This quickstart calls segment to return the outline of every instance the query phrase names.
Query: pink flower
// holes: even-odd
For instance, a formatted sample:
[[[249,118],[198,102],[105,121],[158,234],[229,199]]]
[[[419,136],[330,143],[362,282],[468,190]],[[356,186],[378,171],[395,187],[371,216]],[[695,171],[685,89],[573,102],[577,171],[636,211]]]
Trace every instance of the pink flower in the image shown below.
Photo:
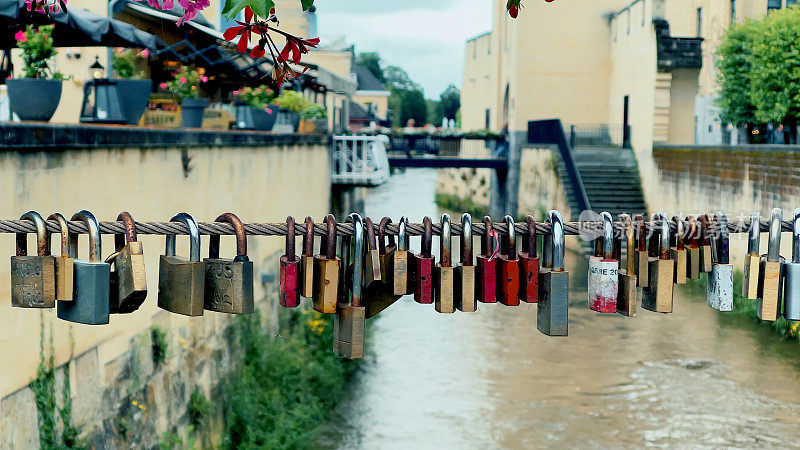
[[[179,80],[181,84],[186,84],[187,82],[187,81],[186,77],[181,77]]]
[[[208,77],[206,76],[202,76],[200,80],[200,81],[204,83],[208,82]]]
[[[140,52],[139,51],[139,56],[143,58],[148,58],[149,56],[149,49],[145,49]]]
[[[271,108],[267,107],[265,107],[265,111],[269,114],[273,114],[273,112]]]
[[[162,90],[166,90],[168,87],[168,83],[164,82],[161,82],[159,86]]]
[[[24,31],[20,30],[14,35],[15,40],[20,43],[23,43],[27,41],[27,37]]]

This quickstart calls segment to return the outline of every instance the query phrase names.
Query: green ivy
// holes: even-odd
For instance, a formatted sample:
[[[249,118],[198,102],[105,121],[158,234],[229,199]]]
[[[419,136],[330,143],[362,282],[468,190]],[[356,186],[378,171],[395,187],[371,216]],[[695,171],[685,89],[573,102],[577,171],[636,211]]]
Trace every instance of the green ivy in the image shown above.
[[[159,326],[150,327],[152,344],[152,355],[155,368],[157,368],[166,361],[168,349],[168,343],[166,338],[167,332],[163,327]]]
[[[203,424],[213,410],[214,405],[199,389],[195,388],[191,395],[187,408],[188,410],[189,420],[192,425],[197,426]]]

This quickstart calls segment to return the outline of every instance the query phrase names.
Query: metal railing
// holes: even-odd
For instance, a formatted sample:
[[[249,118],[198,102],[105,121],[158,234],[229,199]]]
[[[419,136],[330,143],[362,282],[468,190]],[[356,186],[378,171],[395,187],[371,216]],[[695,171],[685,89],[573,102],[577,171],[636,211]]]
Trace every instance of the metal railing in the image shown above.
[[[631,130],[630,125],[588,124],[564,124],[564,131],[567,136],[571,147],[582,146],[593,146],[614,147],[631,148],[630,138],[631,134]]]
[[[332,140],[332,147],[330,163],[331,171],[331,180],[332,184],[363,186],[378,186],[388,181],[390,174],[390,168],[386,148],[388,141],[387,136],[334,136]]]

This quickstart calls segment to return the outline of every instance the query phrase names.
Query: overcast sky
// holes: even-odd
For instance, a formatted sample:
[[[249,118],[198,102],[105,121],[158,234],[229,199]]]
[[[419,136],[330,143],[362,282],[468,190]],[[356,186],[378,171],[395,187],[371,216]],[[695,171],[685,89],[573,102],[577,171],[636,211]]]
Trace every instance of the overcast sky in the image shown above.
[[[415,81],[422,85],[428,98],[436,98],[450,84],[454,82],[460,89],[463,76],[464,40],[489,29],[491,25],[491,0],[316,0],[319,33],[323,38],[335,35],[345,35],[356,47],[356,51],[378,51],[382,56],[384,63],[402,66]]]

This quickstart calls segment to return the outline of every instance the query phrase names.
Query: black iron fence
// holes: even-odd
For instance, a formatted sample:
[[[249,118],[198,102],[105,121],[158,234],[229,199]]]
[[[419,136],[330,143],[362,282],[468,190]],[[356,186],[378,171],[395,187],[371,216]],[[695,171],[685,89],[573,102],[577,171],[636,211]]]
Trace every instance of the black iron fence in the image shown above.
[[[564,131],[572,148],[579,146],[593,146],[614,147],[631,148],[631,130],[630,125],[590,124],[564,124]]]

